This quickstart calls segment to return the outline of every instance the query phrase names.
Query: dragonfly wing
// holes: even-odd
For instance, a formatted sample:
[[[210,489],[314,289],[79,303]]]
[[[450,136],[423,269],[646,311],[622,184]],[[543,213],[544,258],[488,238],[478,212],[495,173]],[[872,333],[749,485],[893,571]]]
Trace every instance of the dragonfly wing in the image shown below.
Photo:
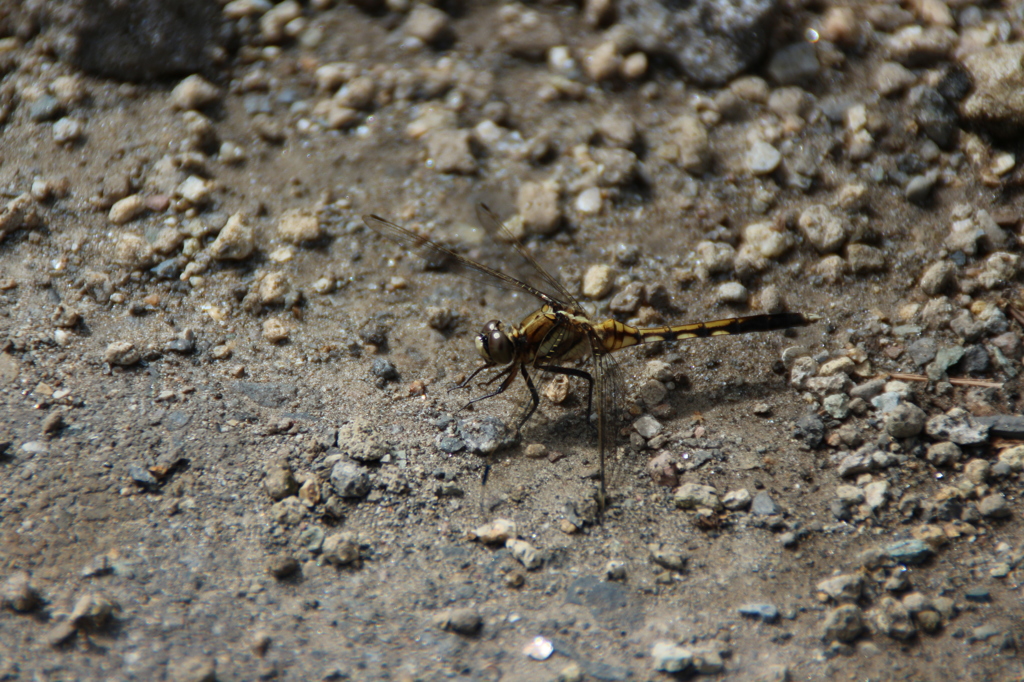
[[[557,293],[565,303],[570,304],[577,311],[582,311],[583,309],[575,298],[558,279],[551,275],[529,252],[518,239],[485,204],[479,203],[476,208],[478,220],[486,232],[498,235],[502,241],[509,243],[519,255],[551,290]]]
[[[511,276],[465,257],[418,234],[375,215],[363,215],[363,223],[373,231],[398,244],[422,253],[432,262],[443,262],[455,273],[473,281],[489,286],[514,291],[527,292],[544,302],[559,308],[566,308],[565,304],[534,287]]]

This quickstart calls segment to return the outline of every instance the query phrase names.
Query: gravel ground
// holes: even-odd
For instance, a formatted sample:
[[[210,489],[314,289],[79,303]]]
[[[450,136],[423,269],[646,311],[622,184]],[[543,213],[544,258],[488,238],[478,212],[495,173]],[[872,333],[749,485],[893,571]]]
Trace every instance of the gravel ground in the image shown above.
[[[730,680],[1020,680],[1021,582],[1024,569],[1021,250],[1024,111],[1024,4],[938,0],[820,2],[601,0],[523,4],[232,0],[112,3],[66,1],[0,4],[0,680],[657,680],[714,674]],[[484,287],[367,230],[360,215],[373,212],[491,265],[522,275],[506,244],[477,229],[474,206],[484,201],[595,317],[651,326],[787,310],[823,317],[800,330],[642,347],[616,354],[622,417],[608,463],[609,506],[600,514],[594,495],[599,454],[581,386],[540,376],[541,408],[518,435],[513,428],[526,388],[459,410],[482,386],[449,392],[479,364],[472,338],[489,318],[517,322],[537,307],[532,297]]]

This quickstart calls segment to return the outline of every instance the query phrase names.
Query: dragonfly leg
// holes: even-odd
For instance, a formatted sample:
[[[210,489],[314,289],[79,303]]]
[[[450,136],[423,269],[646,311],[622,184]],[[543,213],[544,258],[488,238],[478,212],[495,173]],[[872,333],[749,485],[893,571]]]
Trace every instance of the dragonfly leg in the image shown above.
[[[450,390],[451,391],[458,389],[466,388],[475,377],[483,370],[491,368],[493,365],[486,364],[479,367],[475,370],[466,378],[461,382],[454,385]],[[495,378],[501,376],[504,372],[498,374]],[[495,379],[493,379],[488,382],[489,383]]]
[[[594,384],[593,376],[589,373],[583,370],[550,365],[537,365],[538,369],[553,373],[561,374],[582,379],[588,382],[588,392],[587,411],[586,415],[588,422],[592,411],[592,399]]]
[[[487,382],[490,383],[507,373],[507,376],[498,388],[491,393],[473,399],[466,403],[461,409],[465,409],[476,403],[496,396],[504,392],[511,384],[517,374],[518,365],[514,363],[490,380]]]
[[[521,429],[529,419],[535,411],[539,404],[539,395],[529,375],[526,371],[525,367],[520,367],[521,370],[531,396],[531,404],[525,416],[521,418],[517,427],[517,431]]]

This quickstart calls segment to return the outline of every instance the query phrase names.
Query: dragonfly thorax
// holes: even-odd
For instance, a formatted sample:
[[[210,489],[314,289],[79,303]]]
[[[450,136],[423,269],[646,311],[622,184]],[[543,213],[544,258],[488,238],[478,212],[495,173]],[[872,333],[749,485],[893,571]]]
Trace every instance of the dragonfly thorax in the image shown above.
[[[476,348],[481,357],[490,365],[506,365],[513,360],[515,353],[514,343],[502,329],[502,323],[498,320],[490,320],[476,337],[475,342]]]

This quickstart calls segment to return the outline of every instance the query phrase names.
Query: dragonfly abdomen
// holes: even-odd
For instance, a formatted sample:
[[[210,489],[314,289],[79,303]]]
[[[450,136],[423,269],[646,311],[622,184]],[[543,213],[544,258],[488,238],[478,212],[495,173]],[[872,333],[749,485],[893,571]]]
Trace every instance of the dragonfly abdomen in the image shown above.
[[[673,326],[637,328],[609,319],[595,327],[607,353],[631,346],[646,343],[681,340],[779,330],[811,324],[819,318],[815,316],[808,316],[798,313],[781,313],[750,316]]]

